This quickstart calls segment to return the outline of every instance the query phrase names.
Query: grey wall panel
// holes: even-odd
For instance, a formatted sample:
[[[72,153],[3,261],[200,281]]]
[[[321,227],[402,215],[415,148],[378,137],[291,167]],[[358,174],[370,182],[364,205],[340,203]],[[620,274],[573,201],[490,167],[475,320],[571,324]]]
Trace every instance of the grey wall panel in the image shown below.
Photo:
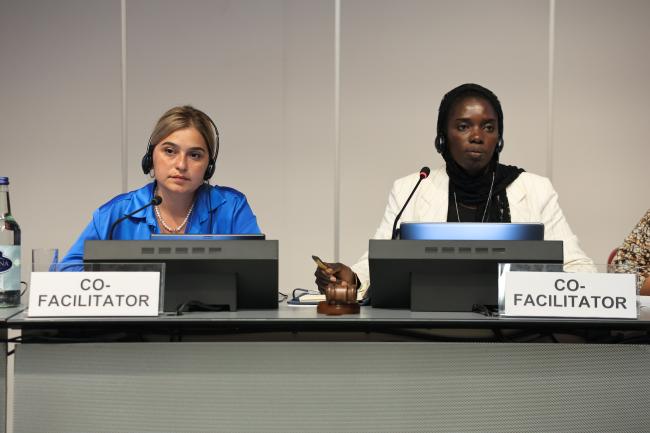
[[[10,176],[13,212],[23,229],[23,247],[24,279],[31,265],[29,252],[32,247],[69,247],[89,221],[93,210],[121,189],[121,151],[120,0],[89,2],[81,0],[62,0],[56,2],[34,1],[18,2],[0,1],[0,122],[1,137],[0,175]]]
[[[557,3],[554,113],[553,160],[555,185],[560,195],[561,203],[586,252],[598,262],[604,263],[610,250],[618,245],[650,206],[650,181],[648,177],[648,162],[650,158],[650,144],[645,130],[650,116],[650,87],[647,80],[650,75],[650,54],[648,50],[650,5],[647,1],[626,0],[618,2],[581,0]]]
[[[503,162],[519,165],[529,171],[546,174],[546,150],[548,138],[548,27],[549,7],[547,1],[440,2],[420,1],[373,1],[342,1],[341,46],[341,258],[352,263],[367,247],[367,239],[373,235],[382,215],[393,180],[417,170],[425,164],[433,168],[443,166],[442,158],[436,154],[433,145],[438,105],[445,92],[464,82],[477,82],[493,90],[502,101],[505,116],[504,129],[506,146],[502,158]]]
[[[285,2],[284,64],[285,112],[284,125],[283,186],[286,202],[276,204],[272,221],[278,231],[281,251],[281,287],[288,289],[295,287],[315,288],[313,274],[315,267],[310,255],[316,254],[327,260],[334,257],[334,213],[331,208],[334,201],[334,179],[335,157],[333,146],[335,141],[334,118],[334,6],[332,1],[312,0],[292,0]]]
[[[189,103],[209,113],[220,129],[221,147],[214,183],[235,187],[246,193],[264,228],[267,214],[264,210],[272,206],[281,185],[281,164],[283,152],[282,65],[282,7],[279,1],[214,2],[198,1],[185,2],[143,0],[127,2],[127,99],[129,160],[128,185],[130,189],[139,187],[146,180],[140,169],[139,162],[145,149],[149,134],[157,118],[167,109],[175,105]]]
[[[333,213],[328,211],[333,195],[333,154],[327,150],[333,143],[333,8],[329,2],[261,1],[195,1],[183,2],[138,0],[127,2],[128,188],[137,188],[147,180],[140,170],[139,163],[155,120],[168,108],[177,104],[191,103],[213,117],[221,131],[221,149],[213,183],[235,187],[246,194],[262,229],[270,239],[281,239],[281,289],[312,284],[310,255],[316,250],[325,255],[332,254],[332,237]]]

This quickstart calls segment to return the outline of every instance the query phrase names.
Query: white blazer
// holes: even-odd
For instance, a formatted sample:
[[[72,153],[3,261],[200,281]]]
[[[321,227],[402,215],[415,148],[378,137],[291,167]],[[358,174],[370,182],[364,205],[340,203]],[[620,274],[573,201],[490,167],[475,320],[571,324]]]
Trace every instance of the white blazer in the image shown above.
[[[565,265],[587,265],[593,267],[593,261],[587,257],[580,247],[577,238],[571,230],[558,203],[558,196],[549,179],[524,171],[506,189],[512,222],[540,222],[544,224],[544,236],[546,240],[562,240]],[[401,216],[400,222],[446,222],[448,210],[448,198],[449,178],[444,167],[435,170],[421,184]],[[392,227],[395,217],[408,197],[419,178],[419,173],[413,173],[394,182],[382,220],[373,239],[391,239]],[[358,276],[361,283],[361,291],[365,292],[369,285],[369,276],[368,253],[366,252],[352,268]]]

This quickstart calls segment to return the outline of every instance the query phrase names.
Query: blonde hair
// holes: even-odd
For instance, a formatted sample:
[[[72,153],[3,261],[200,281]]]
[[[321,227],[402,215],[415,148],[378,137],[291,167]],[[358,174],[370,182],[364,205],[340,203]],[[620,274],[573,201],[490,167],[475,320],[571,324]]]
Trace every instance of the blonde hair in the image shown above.
[[[215,160],[219,150],[218,133],[216,126],[210,118],[203,112],[189,105],[173,107],[163,114],[157,122],[150,137],[148,150],[153,148],[157,143],[177,130],[193,127],[197,129],[202,136],[207,145],[211,160]]]

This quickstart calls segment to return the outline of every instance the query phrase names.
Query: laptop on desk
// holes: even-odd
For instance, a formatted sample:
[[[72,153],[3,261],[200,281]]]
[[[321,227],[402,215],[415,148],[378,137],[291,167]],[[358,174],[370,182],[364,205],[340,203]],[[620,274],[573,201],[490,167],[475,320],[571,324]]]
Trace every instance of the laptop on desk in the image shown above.
[[[496,305],[498,301],[498,263],[563,263],[562,241],[544,241],[544,225],[537,223],[422,223],[403,222],[401,226],[401,235],[399,240],[370,240],[369,248],[370,288],[371,306],[383,308],[406,308],[416,311],[472,311],[474,305]]]
[[[544,240],[544,225],[540,223],[468,223],[410,222],[403,222],[400,227],[400,239],[409,240],[491,240],[495,241],[500,240],[518,240],[523,241]]]
[[[105,268],[114,269],[110,264],[133,263],[166,263],[162,298],[164,302],[162,311],[173,312],[183,305],[191,302],[234,311],[241,309],[277,309],[278,277],[278,252],[279,248],[277,240],[206,240],[161,238],[154,240],[93,240],[85,242],[84,259],[87,270],[101,271]]]

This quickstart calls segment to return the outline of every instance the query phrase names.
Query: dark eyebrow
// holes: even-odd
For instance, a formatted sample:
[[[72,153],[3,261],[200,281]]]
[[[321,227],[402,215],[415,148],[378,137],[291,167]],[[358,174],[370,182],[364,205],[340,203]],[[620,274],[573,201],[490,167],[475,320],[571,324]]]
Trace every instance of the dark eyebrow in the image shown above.
[[[207,150],[202,147],[198,146],[196,146],[188,149],[188,151],[197,151],[207,152]],[[175,143],[170,141],[166,141],[166,142],[161,143],[161,145],[170,145],[175,147],[179,147],[179,145]]]
[[[463,118],[457,118],[452,121],[458,123],[463,122],[472,123],[472,119],[467,117]],[[497,120],[493,118],[488,118],[490,119],[486,119],[481,122],[482,125],[489,123],[495,123],[498,121]]]
[[[454,121],[471,121],[471,118],[467,117],[462,117],[454,119]],[[497,120],[494,118],[489,118],[482,121],[485,122],[493,122]]]

